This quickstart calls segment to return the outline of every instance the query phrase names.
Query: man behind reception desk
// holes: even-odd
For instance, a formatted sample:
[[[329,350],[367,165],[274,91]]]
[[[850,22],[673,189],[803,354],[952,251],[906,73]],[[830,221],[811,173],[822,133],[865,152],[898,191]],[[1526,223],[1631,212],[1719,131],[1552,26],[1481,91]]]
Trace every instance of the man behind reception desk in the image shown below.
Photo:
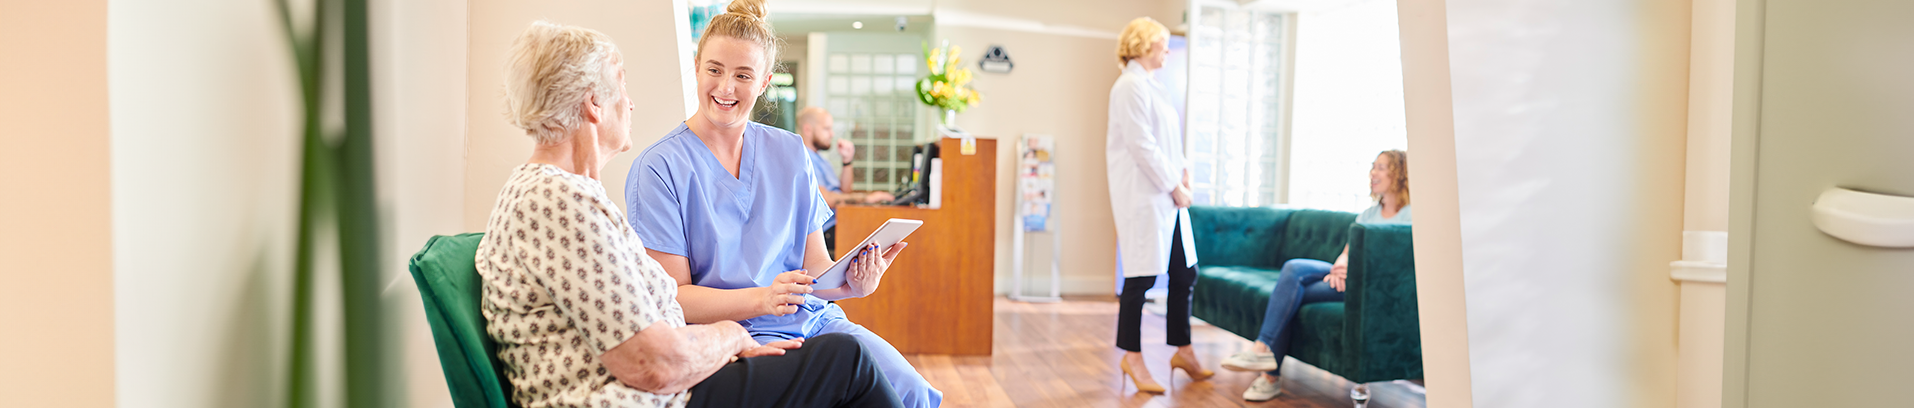
[[[837,159],[841,165],[835,172],[822,150],[831,148],[834,140],[833,119],[827,110],[813,106],[801,110],[797,117],[799,132],[813,152],[810,157],[814,172],[818,174],[816,186],[834,212],[841,203],[854,202],[869,204],[888,203],[895,199],[892,194],[880,191],[857,192],[848,190],[844,186],[854,186],[853,163],[855,148],[850,140],[835,140],[837,155],[828,159]],[[825,223],[823,235],[828,248],[835,257],[835,216]]]

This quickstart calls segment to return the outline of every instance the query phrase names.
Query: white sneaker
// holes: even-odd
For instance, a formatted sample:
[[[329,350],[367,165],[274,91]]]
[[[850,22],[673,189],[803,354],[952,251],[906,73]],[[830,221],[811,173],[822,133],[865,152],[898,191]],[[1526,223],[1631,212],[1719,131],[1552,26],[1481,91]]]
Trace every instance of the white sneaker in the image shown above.
[[[1267,401],[1273,399],[1281,393],[1281,388],[1279,383],[1265,379],[1268,377],[1261,375],[1256,375],[1249,388],[1245,390],[1243,397],[1246,401],[1257,402]]]
[[[1277,358],[1273,353],[1266,351],[1259,352],[1253,351],[1243,351],[1228,357],[1220,363],[1223,368],[1235,371],[1268,372],[1278,369]]]

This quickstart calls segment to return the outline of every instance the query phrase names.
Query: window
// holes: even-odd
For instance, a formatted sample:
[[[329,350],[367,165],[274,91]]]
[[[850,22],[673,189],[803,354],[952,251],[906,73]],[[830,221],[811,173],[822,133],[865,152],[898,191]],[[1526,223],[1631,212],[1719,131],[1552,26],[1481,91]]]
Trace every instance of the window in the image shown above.
[[[1287,203],[1293,206],[1353,212],[1361,211],[1374,204],[1368,193],[1367,176],[1372,162],[1382,150],[1405,148],[1406,130],[1396,6],[1394,0],[1355,0],[1337,7],[1302,12],[1296,31],[1295,86]]]
[[[1189,73],[1186,123],[1187,153],[1192,165],[1192,185],[1196,205],[1263,206],[1278,204],[1283,186],[1284,87],[1287,40],[1287,14],[1239,9],[1232,3],[1193,2],[1189,35]]]
[[[901,180],[909,178],[911,149],[915,141],[919,102],[915,99],[914,86],[921,63],[919,55],[894,53],[834,53],[827,56],[825,85],[826,107],[833,115],[837,137],[850,139],[856,146],[859,158],[854,163],[855,186],[845,189],[889,191],[897,187]]]

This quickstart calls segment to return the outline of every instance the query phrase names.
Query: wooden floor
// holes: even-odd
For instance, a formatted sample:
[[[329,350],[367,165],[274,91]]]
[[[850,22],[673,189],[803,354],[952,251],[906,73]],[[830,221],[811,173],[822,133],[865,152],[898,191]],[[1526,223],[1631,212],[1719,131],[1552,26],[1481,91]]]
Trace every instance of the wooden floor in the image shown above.
[[[1167,395],[1139,393],[1123,379],[1117,365],[1122,352],[1113,345],[1117,308],[1114,296],[1103,298],[1069,298],[1059,303],[1022,303],[996,298],[993,356],[910,355],[906,357],[933,385],[944,392],[944,407],[1234,407],[1352,407],[1348,392],[1352,384],[1335,375],[1292,359],[1283,364],[1284,392],[1274,400],[1250,404],[1240,398],[1255,374],[1222,370],[1217,364],[1225,357],[1249,346],[1250,342],[1218,328],[1200,324],[1193,328],[1192,341],[1203,365],[1218,374],[1207,381],[1193,382],[1179,370],[1172,375],[1167,362],[1173,348],[1163,344],[1163,317],[1145,312],[1142,335],[1148,368],[1158,382],[1171,389]],[[1371,383],[1369,408],[1423,407],[1426,402],[1419,386],[1408,382]]]

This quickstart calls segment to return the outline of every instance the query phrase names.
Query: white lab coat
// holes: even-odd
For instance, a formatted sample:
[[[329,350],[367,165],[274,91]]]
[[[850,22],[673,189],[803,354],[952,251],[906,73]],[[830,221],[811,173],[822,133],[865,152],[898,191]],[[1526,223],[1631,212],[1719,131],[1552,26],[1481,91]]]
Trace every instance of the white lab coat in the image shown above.
[[[1181,234],[1184,253],[1189,266],[1196,265],[1197,259],[1186,210],[1176,208],[1170,192],[1182,182],[1184,172],[1189,166],[1184,154],[1183,137],[1177,110],[1163,87],[1135,61],[1130,61],[1111,90],[1106,155],[1110,196],[1118,236],[1119,268],[1125,278],[1161,275],[1168,269],[1173,233]],[[1180,229],[1172,231],[1179,216],[1183,221]]]

